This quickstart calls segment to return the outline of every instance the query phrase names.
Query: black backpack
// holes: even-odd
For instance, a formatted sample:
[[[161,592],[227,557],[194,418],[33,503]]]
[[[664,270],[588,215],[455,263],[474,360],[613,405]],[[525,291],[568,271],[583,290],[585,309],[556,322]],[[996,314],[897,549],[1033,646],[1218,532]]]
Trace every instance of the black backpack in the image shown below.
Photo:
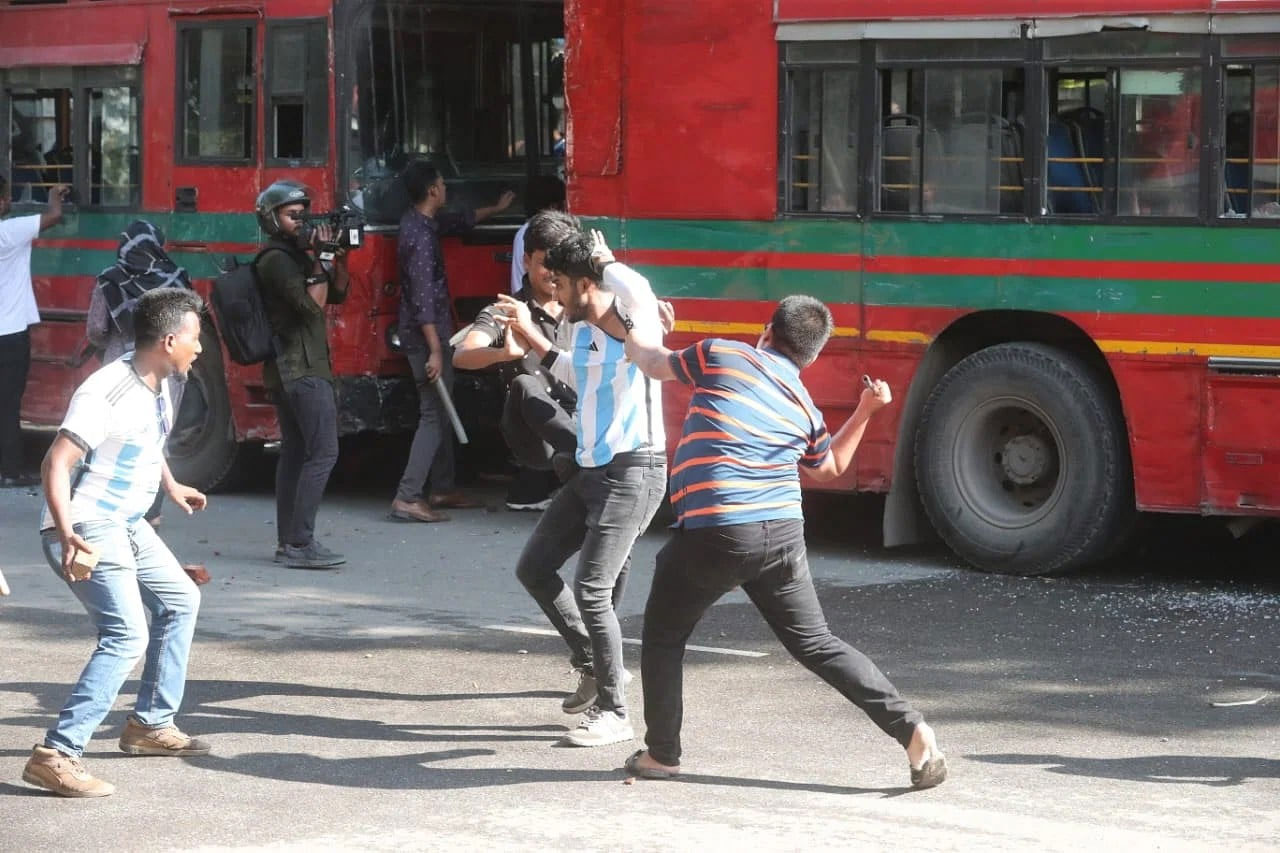
[[[262,362],[274,356],[273,334],[259,290],[256,269],[257,262],[269,249],[263,249],[248,263],[241,263],[235,258],[231,259],[232,266],[224,271],[212,284],[211,299],[220,332],[230,358],[238,364],[250,365]]]

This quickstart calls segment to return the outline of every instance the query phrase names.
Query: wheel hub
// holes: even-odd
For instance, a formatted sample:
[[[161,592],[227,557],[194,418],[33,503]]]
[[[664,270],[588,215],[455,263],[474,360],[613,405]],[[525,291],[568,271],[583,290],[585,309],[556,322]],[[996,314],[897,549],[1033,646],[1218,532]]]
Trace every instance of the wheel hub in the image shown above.
[[[1049,449],[1041,438],[1033,434],[1025,434],[1014,437],[1006,443],[1000,456],[1001,464],[1005,478],[1016,485],[1030,485],[1039,481],[1045,474],[1049,466],[1050,453]]]

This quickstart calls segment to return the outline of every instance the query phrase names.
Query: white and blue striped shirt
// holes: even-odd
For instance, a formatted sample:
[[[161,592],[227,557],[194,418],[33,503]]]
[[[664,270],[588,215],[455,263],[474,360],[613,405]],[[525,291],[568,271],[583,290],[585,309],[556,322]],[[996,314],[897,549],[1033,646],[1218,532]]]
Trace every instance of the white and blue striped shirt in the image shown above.
[[[166,394],[153,392],[135,372],[130,353],[92,373],[75,391],[60,429],[85,450],[86,455],[72,476],[71,523],[101,520],[132,522],[141,519],[151,504],[160,484],[165,439],[173,419]],[[41,529],[52,528],[53,520],[46,504],[42,514]]]
[[[624,344],[593,325],[581,321],[572,325],[570,335],[570,356],[578,396],[577,413],[578,446],[576,456],[577,463],[583,467],[597,467],[609,463],[616,454],[648,447],[660,453],[665,453],[665,435],[662,416],[661,382],[646,378],[636,365],[626,360]]]

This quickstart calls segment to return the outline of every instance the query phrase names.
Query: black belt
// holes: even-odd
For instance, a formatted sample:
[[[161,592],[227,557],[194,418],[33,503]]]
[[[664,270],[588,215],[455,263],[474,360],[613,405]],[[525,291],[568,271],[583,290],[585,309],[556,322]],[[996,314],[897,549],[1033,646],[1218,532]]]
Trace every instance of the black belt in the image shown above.
[[[647,448],[643,448],[615,454],[609,462],[600,468],[616,465],[622,467],[640,467],[651,468],[666,467],[667,460],[665,452]]]

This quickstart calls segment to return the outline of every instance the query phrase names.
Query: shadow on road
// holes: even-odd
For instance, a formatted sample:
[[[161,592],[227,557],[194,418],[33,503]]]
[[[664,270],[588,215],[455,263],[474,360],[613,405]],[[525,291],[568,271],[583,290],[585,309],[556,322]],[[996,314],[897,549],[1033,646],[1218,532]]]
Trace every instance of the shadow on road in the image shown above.
[[[1280,779],[1280,759],[1179,755],[1157,755],[1128,758],[1090,758],[1056,755],[1014,754],[967,755],[968,760],[1001,765],[1044,765],[1047,772],[1067,775],[1154,783],[1195,784],[1217,787],[1235,786],[1254,779]]]

